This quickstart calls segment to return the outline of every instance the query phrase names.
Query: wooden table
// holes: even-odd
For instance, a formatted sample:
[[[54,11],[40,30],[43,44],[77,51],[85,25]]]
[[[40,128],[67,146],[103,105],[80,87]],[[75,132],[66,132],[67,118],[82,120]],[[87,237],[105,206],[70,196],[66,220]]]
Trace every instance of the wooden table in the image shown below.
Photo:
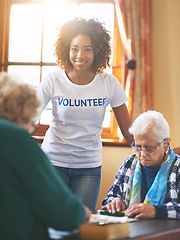
[[[130,234],[128,238],[124,238],[124,240],[130,239],[139,240],[180,240],[180,220],[165,220],[150,219],[146,220],[140,220],[136,222],[131,222],[130,225]]]
[[[130,222],[130,234],[128,238],[124,238],[120,240],[123,240],[172,240],[180,240],[180,220],[166,220],[148,219],[146,220],[139,220],[134,222]],[[78,236],[70,236],[63,239],[70,240],[79,240]]]

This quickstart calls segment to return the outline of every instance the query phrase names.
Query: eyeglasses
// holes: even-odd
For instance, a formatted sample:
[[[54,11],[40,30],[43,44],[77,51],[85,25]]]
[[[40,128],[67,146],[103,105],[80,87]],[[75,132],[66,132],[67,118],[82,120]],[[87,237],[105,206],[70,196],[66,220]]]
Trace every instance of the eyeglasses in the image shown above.
[[[158,150],[160,146],[166,139],[165,139],[159,143],[158,146],[154,147],[147,147],[143,148],[140,146],[136,146],[134,141],[131,145],[131,148],[135,151],[139,153],[140,152],[144,151],[148,153],[148,154],[152,154],[153,153],[157,150]]]

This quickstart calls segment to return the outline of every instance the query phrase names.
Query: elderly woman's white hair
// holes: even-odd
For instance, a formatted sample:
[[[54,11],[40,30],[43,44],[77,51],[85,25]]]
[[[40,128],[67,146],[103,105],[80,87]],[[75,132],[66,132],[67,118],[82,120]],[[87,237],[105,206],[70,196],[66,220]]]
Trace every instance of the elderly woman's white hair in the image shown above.
[[[166,120],[163,115],[159,112],[152,110],[150,110],[141,114],[136,118],[134,122],[129,129],[129,132],[135,136],[138,135],[142,135],[147,133],[149,131],[147,130],[152,130],[152,135],[153,133],[155,137],[158,142],[160,142],[167,138],[169,138],[170,134],[170,129],[168,124]]]

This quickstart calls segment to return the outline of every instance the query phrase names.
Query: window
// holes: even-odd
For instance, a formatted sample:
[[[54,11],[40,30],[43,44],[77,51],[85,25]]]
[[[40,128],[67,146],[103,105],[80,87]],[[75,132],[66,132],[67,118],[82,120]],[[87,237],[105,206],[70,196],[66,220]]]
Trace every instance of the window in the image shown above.
[[[101,1],[90,1],[82,0],[78,1],[62,0],[57,1],[49,0],[36,0],[9,0],[5,1],[1,1],[1,6],[0,10],[2,27],[0,31],[0,46],[2,50],[0,54],[1,71],[6,71],[18,74],[25,81],[32,84],[36,87],[47,73],[56,69],[56,60],[53,55],[54,51],[54,44],[57,38],[58,28],[60,24],[70,19],[78,16],[86,18],[97,18],[105,24],[106,29],[110,32],[114,49],[120,49],[119,40],[119,33],[117,29],[117,25],[114,12],[114,5],[111,0]],[[118,126],[113,113],[110,107],[108,107],[106,113],[103,128],[102,138],[115,139],[119,139],[118,132]],[[39,128],[35,135],[44,135],[45,132],[51,119],[51,104],[48,104],[41,117]],[[120,71],[120,65],[117,65],[117,56],[120,62],[121,57],[112,53],[111,68],[107,70],[112,72],[119,80],[121,76]]]

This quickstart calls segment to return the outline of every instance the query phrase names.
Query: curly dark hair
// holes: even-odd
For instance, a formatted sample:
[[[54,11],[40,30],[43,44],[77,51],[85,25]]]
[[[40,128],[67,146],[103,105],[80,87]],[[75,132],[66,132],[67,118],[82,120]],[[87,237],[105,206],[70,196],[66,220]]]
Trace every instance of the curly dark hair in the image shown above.
[[[74,19],[69,21],[65,23],[61,26],[59,36],[58,34],[58,39],[55,44],[55,55],[57,58],[57,64],[63,69],[67,69],[72,68],[72,65],[69,58],[70,45],[73,38],[78,34],[83,34],[89,36],[91,39],[92,44],[94,52],[94,57],[93,68],[96,73],[101,72],[108,66],[110,66],[109,62],[111,53],[110,40],[111,38],[108,32],[102,24],[98,20],[94,19],[87,20],[82,18],[76,18]]]

